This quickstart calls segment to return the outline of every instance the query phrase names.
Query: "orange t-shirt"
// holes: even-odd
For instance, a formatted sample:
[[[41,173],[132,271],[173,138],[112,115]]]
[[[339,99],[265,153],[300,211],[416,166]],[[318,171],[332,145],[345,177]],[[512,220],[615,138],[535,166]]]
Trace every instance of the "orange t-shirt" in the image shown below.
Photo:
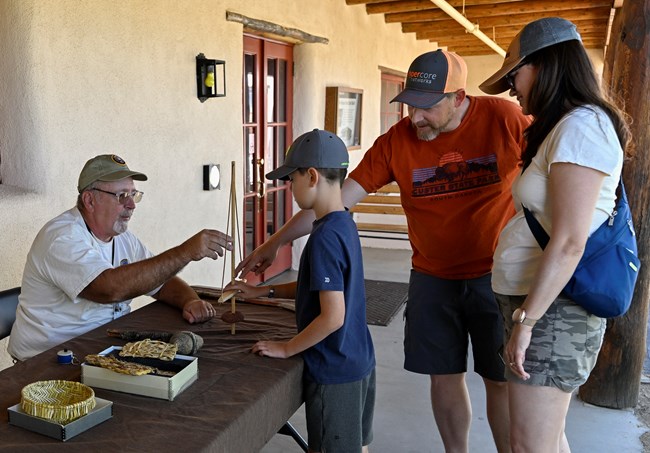
[[[408,222],[409,237],[413,251],[412,263],[415,270],[441,278],[452,279],[474,278],[489,273],[499,233],[514,212],[510,187],[519,170],[520,157],[523,147],[523,133],[530,121],[515,104],[500,97],[468,97],[470,105],[460,125],[453,131],[441,134],[431,142],[418,139],[409,119],[405,118],[377,139],[350,176],[370,193],[395,180],[400,188],[401,200]]]

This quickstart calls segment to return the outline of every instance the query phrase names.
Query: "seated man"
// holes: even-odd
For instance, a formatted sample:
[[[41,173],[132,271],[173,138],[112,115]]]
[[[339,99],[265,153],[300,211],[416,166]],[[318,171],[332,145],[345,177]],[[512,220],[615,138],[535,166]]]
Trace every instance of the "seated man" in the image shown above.
[[[135,235],[127,231],[129,221],[144,193],[135,189],[134,180],[145,181],[147,175],[130,170],[124,161],[117,155],[99,155],[86,163],[79,177],[77,206],[63,213],[46,224],[37,235],[28,254],[22,281],[22,291],[7,349],[15,359],[24,360],[130,312],[130,299],[146,294],[182,310],[182,316],[190,323],[202,322],[210,319],[216,314],[211,304],[201,300],[194,290],[175,274],[191,261],[197,261],[207,257],[216,259],[232,247],[232,238],[216,230],[203,230],[180,245],[154,256]]]

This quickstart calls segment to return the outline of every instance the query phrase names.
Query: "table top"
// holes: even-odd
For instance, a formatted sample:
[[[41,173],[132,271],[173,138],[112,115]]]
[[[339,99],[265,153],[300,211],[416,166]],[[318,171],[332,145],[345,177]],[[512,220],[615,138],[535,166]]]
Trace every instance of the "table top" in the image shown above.
[[[283,360],[257,356],[249,352],[252,345],[259,339],[290,339],[296,333],[295,314],[283,308],[237,303],[237,310],[244,314],[245,319],[236,325],[236,333],[231,335],[230,326],[217,317],[203,324],[191,325],[184,321],[178,310],[162,303],[154,302],[125,316],[0,372],[0,450],[41,451],[90,451],[179,451],[250,452],[259,451],[302,404],[302,359],[298,357]],[[65,347],[82,360],[85,355],[98,353],[112,345],[122,346],[127,341],[107,336],[107,329],[132,330],[192,331],[204,338],[204,345],[198,353],[198,380],[171,401],[95,388],[96,396],[114,402],[112,418],[64,442],[8,424],[7,408],[20,402],[20,391],[26,385],[35,381],[57,379],[80,381],[80,365],[58,365],[56,352]],[[216,306],[219,314],[230,309],[230,303]]]

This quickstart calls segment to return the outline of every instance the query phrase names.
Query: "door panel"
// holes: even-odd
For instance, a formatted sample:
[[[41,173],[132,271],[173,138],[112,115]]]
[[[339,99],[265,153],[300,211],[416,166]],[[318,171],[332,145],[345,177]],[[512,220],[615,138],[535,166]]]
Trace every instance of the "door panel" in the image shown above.
[[[245,224],[244,255],[248,255],[285,224],[292,214],[291,193],[287,182],[266,180],[264,175],[284,162],[284,154],[291,139],[293,62],[292,57],[293,46],[244,35],[243,113],[244,149],[244,196]],[[250,283],[266,280],[291,267],[291,246],[287,245],[281,248],[275,261],[260,278],[250,275],[246,276]]]

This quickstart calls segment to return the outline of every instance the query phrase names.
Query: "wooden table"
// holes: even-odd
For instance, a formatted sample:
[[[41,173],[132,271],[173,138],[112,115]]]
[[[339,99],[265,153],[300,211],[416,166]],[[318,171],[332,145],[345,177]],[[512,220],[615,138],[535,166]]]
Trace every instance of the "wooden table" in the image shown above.
[[[302,404],[302,359],[298,357],[283,360],[257,356],[249,352],[257,339],[288,339],[295,335],[295,313],[281,308],[238,303],[238,311],[244,312],[245,320],[237,325],[236,335],[231,335],[229,326],[218,317],[204,324],[190,325],[183,320],[178,310],[161,303],[154,302],[119,319],[0,372],[0,451],[59,451],[76,452],[128,451],[237,452],[258,452]],[[8,424],[7,408],[19,402],[21,389],[31,382],[53,379],[80,381],[80,365],[58,365],[56,352],[66,346],[82,359],[87,354],[100,352],[111,345],[123,345],[126,341],[107,336],[108,328],[126,330],[190,330],[202,336],[205,343],[198,355],[199,379],[172,401],[164,400],[95,388],[96,396],[113,402],[113,418],[65,442],[60,441]],[[217,307],[219,313],[231,309],[228,303]]]

